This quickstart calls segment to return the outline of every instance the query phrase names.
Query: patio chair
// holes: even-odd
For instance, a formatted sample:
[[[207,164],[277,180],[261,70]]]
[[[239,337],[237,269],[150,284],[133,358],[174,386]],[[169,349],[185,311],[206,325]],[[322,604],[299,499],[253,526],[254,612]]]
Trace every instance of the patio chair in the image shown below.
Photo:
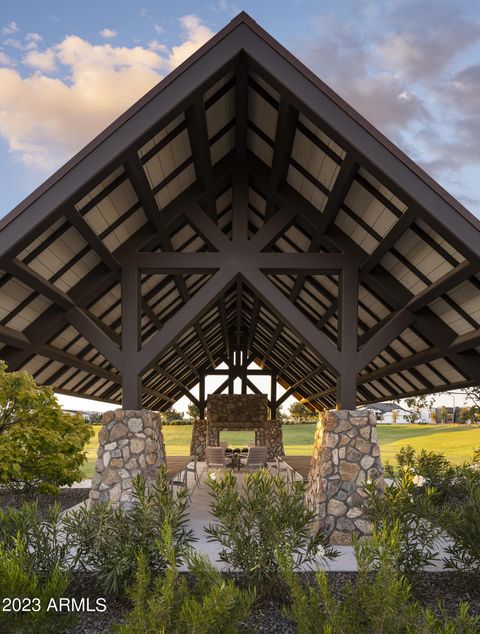
[[[246,457],[242,457],[241,459],[243,466],[245,466],[247,470],[252,470],[265,467],[267,463],[267,448],[258,446],[250,448],[248,453]]]
[[[224,467],[231,463],[230,459],[227,459],[225,455],[225,448],[220,446],[218,447],[206,447],[205,453],[206,457],[207,467]]]
[[[195,481],[198,485],[200,484],[200,480],[197,468],[197,457],[195,456],[190,456],[191,460],[189,464],[188,464],[186,468],[186,472],[192,472],[194,475]]]
[[[186,467],[185,469],[175,475],[170,482],[172,493],[175,486],[182,488],[186,491],[189,501],[191,501],[191,496],[190,491],[188,487],[188,475]]]
[[[292,479],[292,475],[291,470],[289,466],[282,458],[277,456],[276,461],[276,470],[277,474],[285,473],[287,482],[288,482]]]

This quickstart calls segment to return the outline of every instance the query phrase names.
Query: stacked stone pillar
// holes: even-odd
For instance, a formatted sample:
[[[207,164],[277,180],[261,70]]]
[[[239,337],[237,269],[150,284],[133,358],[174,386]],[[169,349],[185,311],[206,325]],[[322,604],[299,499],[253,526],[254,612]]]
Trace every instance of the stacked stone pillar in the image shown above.
[[[312,459],[307,488],[307,502],[317,513],[317,526],[329,539],[331,544],[351,544],[353,532],[362,536],[371,535],[371,526],[366,520],[360,507],[364,496],[361,488],[368,478],[377,481],[379,487],[383,488],[383,470],[377,438],[375,413],[371,411],[354,411],[341,410],[322,412],[316,431]]]
[[[131,502],[132,478],[140,474],[145,477],[148,485],[155,482],[159,468],[166,463],[164,443],[159,414],[148,410],[118,410],[104,413],[102,422],[103,426],[99,434],[99,446],[90,495],[91,502],[109,502],[115,507],[129,506]]]
[[[266,420],[264,428],[265,445],[267,448],[267,461],[274,461],[276,458],[284,455],[283,436],[281,421],[276,420]]]
[[[190,449],[190,455],[196,457],[200,461],[205,461],[205,449],[207,445],[207,421],[203,419],[193,421],[192,435]]]

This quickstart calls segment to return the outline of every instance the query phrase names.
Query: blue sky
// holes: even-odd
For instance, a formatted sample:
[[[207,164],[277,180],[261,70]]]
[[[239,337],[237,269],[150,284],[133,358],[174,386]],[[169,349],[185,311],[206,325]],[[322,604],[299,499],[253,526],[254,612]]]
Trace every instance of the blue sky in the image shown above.
[[[165,2],[149,0],[18,1],[2,0],[0,14],[0,216],[11,209],[119,114],[241,10],[246,11],[428,171],[478,216],[480,212],[480,5],[472,0],[365,0],[361,2],[293,0],[233,3],[228,0],[197,2]]]
[[[474,213],[480,217],[480,4],[475,0],[326,0],[320,3],[308,0],[263,1],[236,3],[225,0],[208,0],[204,2],[171,2],[147,0],[88,0],[66,2],[62,0],[0,0],[0,217],[4,215],[136,100],[243,9],[424,168]]]

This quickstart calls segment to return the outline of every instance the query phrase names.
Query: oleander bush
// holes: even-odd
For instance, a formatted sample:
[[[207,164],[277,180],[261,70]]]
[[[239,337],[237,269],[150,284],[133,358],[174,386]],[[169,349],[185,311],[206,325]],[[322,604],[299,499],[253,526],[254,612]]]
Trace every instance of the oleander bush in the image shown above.
[[[47,579],[56,569],[67,570],[75,566],[78,555],[71,546],[70,536],[61,519],[61,510],[59,504],[51,505],[42,516],[39,512],[37,502],[22,504],[18,509],[10,507],[4,510],[0,509],[0,543],[5,553],[18,549],[20,540],[23,546],[22,557],[26,562],[30,570],[41,579]]]
[[[399,567],[398,558],[402,556],[401,526],[384,527],[381,532],[374,531],[372,539],[353,542],[358,571],[356,581],[345,586],[342,599],[335,598],[330,591],[325,571],[317,571],[314,585],[304,586],[294,572],[290,558],[285,554],[280,556],[282,573],[289,591],[290,601],[285,612],[295,624],[298,634],[448,634],[475,634],[480,626],[480,617],[470,617],[467,604],[461,604],[455,618],[448,617],[442,606],[438,606],[439,617],[430,608],[424,609],[412,597],[411,588],[405,576],[398,574]]]
[[[159,471],[156,483],[149,489],[144,478],[137,476],[132,483],[132,508],[114,508],[108,503],[97,503],[89,508],[84,507],[65,515],[64,522],[70,536],[70,543],[77,550],[79,563],[85,570],[95,574],[106,592],[114,595],[123,592],[133,579],[137,554],[142,551],[152,574],[161,574],[165,572],[169,564],[165,557],[162,546],[164,534],[161,529],[166,522],[171,528],[177,563],[181,564],[191,544],[195,539],[192,531],[186,528],[188,509],[188,499],[185,491],[180,491],[177,497],[172,497],[166,468]]]
[[[162,541],[158,546],[168,564],[165,574],[157,577],[152,583],[150,567],[143,551],[138,553],[134,583],[127,593],[132,602],[132,608],[122,624],[114,626],[113,631],[117,634],[156,634],[160,632],[175,634],[231,634],[237,633],[239,625],[247,619],[255,598],[255,591],[239,589],[231,579],[227,579],[213,567],[207,558],[190,552],[186,558],[191,579],[190,585],[184,575],[179,575],[170,524],[166,522],[162,528]]]
[[[18,533],[10,542],[7,549],[4,544],[0,544],[0,598],[2,602],[0,610],[0,631],[6,634],[45,634],[55,632],[61,632],[77,618],[74,614],[66,612],[59,613],[52,604],[52,600],[57,606],[59,598],[68,596],[68,589],[70,581],[70,573],[61,570],[59,565],[55,564],[46,574],[40,576],[32,565],[32,559],[22,535]]]
[[[7,372],[5,362],[0,360],[0,487],[23,490],[37,489],[41,492],[50,493],[57,493],[60,485],[70,485],[85,478],[81,468],[86,458],[84,449],[87,442],[93,434],[91,426],[79,415],[73,416],[63,412],[51,388],[37,386],[30,375],[25,371]]]
[[[480,578],[480,475],[478,471],[472,471],[466,468],[463,475],[462,484],[464,492],[462,504],[451,505],[445,505],[439,514],[440,524],[451,540],[447,544],[444,562],[447,568],[462,570],[472,574]]]
[[[372,522],[377,533],[382,534],[395,529],[398,533],[398,555],[395,560],[399,572],[409,578],[413,578],[420,570],[438,559],[438,552],[437,541],[443,531],[436,521],[436,512],[434,504],[434,500],[436,493],[432,487],[427,487],[421,477],[414,473],[407,467],[396,474],[392,472],[393,482],[385,486],[383,491],[378,488],[375,482],[367,482],[364,486],[365,499],[362,505],[366,518]]]
[[[471,461],[460,466],[454,466],[441,454],[424,450],[417,452],[410,446],[402,448],[396,457],[396,465],[387,465],[386,473],[394,482],[385,488],[385,495],[378,491],[374,483],[365,484],[366,498],[364,508],[367,516],[374,524],[377,530],[394,525],[398,520],[400,531],[400,547],[401,555],[398,561],[400,572],[411,577],[428,564],[436,560],[438,555],[437,540],[441,537],[446,538],[446,556],[442,559],[447,568],[465,571],[480,577],[480,471],[479,452],[475,451]]]
[[[295,570],[304,564],[311,564],[318,556],[329,560],[339,554],[326,544],[324,536],[314,529],[316,514],[305,505],[305,485],[300,482],[287,483],[280,475],[272,475],[266,468],[246,474],[242,488],[238,487],[235,475],[229,471],[220,476],[214,471],[207,480],[211,496],[211,512],[217,521],[205,528],[209,541],[216,541],[221,545],[220,560],[226,563],[228,569],[239,573],[246,584],[256,587],[259,594],[267,594],[273,590],[279,579],[278,551],[290,553]]]

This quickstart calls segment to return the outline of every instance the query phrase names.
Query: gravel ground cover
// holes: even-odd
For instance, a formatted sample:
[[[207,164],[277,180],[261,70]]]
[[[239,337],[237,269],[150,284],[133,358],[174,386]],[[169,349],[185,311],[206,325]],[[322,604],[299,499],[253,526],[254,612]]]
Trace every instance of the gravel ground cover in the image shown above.
[[[480,586],[465,574],[454,572],[423,572],[417,579],[414,589],[414,596],[421,604],[436,609],[437,600],[442,600],[449,615],[455,614],[461,601],[468,601],[471,615],[480,614]],[[241,631],[245,634],[257,633],[295,634],[294,626],[283,613],[283,604],[281,599],[266,599],[257,604]],[[109,631],[113,624],[121,620],[122,616],[129,607],[127,599],[113,599],[106,597],[107,610],[103,613],[81,613],[75,625],[64,634],[102,634]],[[76,573],[69,594],[78,598],[89,597],[92,606],[97,597],[105,597],[93,578],[83,574]],[[356,572],[327,572],[329,587],[336,598],[342,598],[345,584],[355,579]],[[312,573],[301,573],[305,584],[313,581]]]
[[[44,494],[32,492],[31,493],[15,492],[4,492],[0,491],[0,508],[4,509],[11,506],[18,509],[24,502],[37,502],[40,513],[43,514],[49,506],[55,503],[59,503],[62,511],[78,504],[87,499],[89,494],[90,488],[61,488],[59,495]]]

